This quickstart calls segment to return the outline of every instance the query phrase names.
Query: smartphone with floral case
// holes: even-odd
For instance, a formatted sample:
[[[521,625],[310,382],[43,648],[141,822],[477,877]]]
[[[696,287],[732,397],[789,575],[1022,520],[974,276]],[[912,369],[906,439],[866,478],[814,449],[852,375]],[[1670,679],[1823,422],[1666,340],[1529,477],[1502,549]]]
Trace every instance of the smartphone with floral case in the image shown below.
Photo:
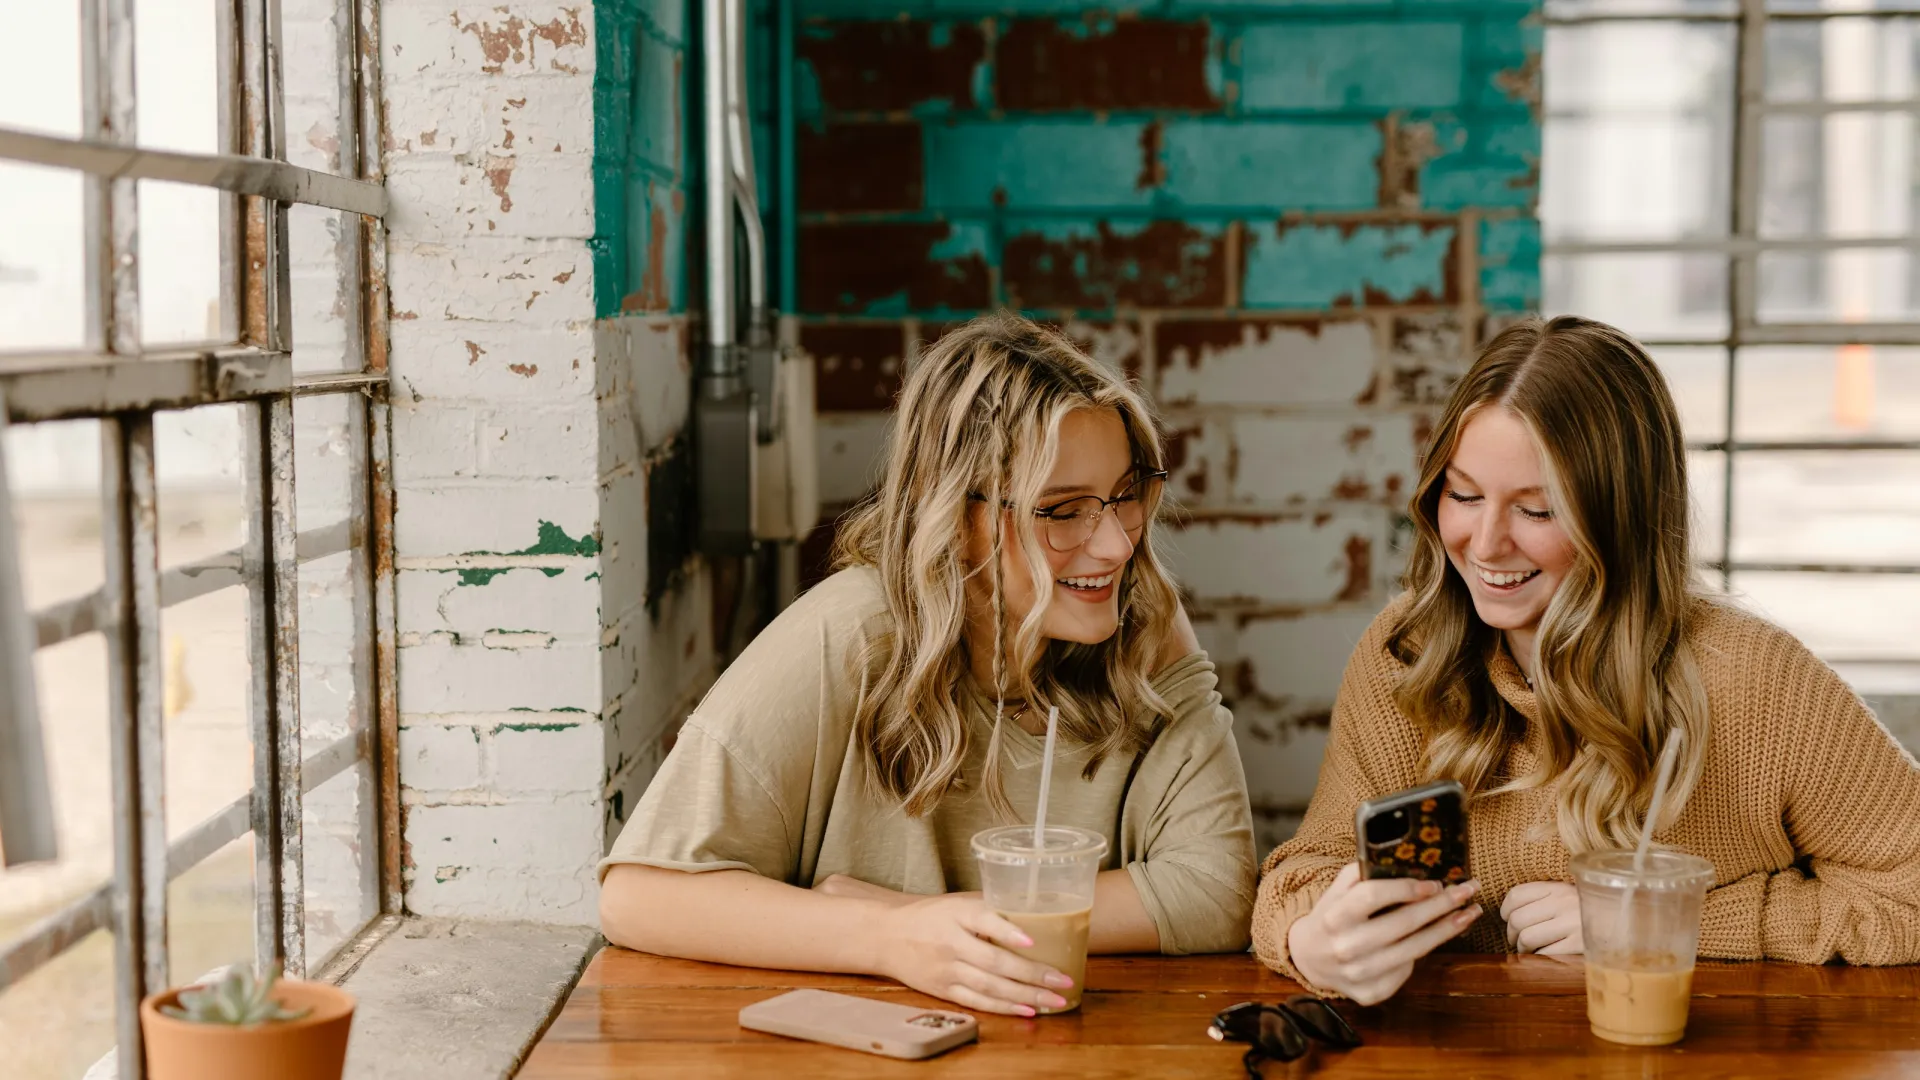
[[[1362,879],[1399,877],[1455,883],[1469,878],[1464,790],[1459,783],[1448,779],[1362,802],[1357,809],[1354,827]]]

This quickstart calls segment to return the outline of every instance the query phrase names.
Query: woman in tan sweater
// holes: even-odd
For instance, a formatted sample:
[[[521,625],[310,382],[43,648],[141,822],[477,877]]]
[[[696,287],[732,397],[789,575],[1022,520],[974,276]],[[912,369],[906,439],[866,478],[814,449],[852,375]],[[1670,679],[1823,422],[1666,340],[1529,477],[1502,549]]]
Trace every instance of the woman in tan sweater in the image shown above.
[[[1245,950],[1256,876],[1246,783],[1213,672],[1155,555],[1152,521],[1165,475],[1160,437],[1149,409],[1127,384],[1056,333],[1014,316],[988,316],[950,332],[912,366],[902,393],[881,489],[841,527],[837,572],[780,615],[728,669],[690,718],[602,866],[601,925],[611,942],[646,951],[743,965],[880,974],[971,1008],[1026,1015],[1063,1005],[1070,978],[1023,956],[1025,935],[982,903],[971,835],[990,826],[1033,820],[1049,706],[1060,709],[1048,821],[1100,832],[1110,842],[1091,911],[1090,951],[1179,953]]]
[[[1786,632],[1700,591],[1690,560],[1686,456],[1677,414],[1659,370],[1634,341],[1612,327],[1572,317],[1515,325],[1494,338],[1457,387],[1433,434],[1410,510],[1417,531],[1404,593],[1377,618],[1352,655],[1339,692],[1317,788],[1300,831],[1266,859],[1251,935],[1264,963],[1320,989],[1372,1004],[1389,996],[1408,978],[1415,960],[1452,939],[1472,951],[1582,953],[1578,901],[1567,871],[1571,852],[1635,845],[1644,826],[1655,760],[1674,732],[1684,736],[1668,809],[1653,826],[1655,841],[1709,859],[1718,875],[1702,913],[1701,956],[1876,964],[1920,963],[1920,769],[1840,678]],[[1455,778],[1468,791],[1473,881],[1453,886],[1357,878],[1353,827],[1357,803],[1434,778]]]

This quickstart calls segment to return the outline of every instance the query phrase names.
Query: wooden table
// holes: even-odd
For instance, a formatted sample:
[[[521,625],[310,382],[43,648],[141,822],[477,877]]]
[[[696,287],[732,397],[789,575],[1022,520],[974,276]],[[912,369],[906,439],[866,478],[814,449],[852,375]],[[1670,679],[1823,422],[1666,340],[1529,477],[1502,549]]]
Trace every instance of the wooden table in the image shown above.
[[[924,1006],[940,1004],[897,985],[860,977],[753,970],[666,959],[610,947],[598,954],[519,1076],[523,1080],[693,1076],[788,1080],[818,1077],[1193,1077],[1240,1080],[1242,1047],[1205,1037],[1213,1014],[1241,1000],[1277,1001],[1299,989],[1246,956],[1094,958],[1089,964],[1087,997],[1078,1013],[1032,1020],[982,1015],[980,1041],[926,1062],[904,1062],[742,1030],[736,1023],[740,1007],[794,988],[816,987]],[[1638,1080],[1657,1077],[1920,1077],[1920,969],[1705,963],[1697,970],[1688,1036],[1675,1047],[1644,1049],[1615,1046],[1591,1036],[1586,1022],[1583,969],[1577,963],[1532,956],[1440,955],[1425,960],[1408,986],[1387,1004],[1365,1009],[1341,1005],[1366,1044],[1346,1053],[1318,1049],[1300,1063],[1267,1065],[1267,1077],[1602,1077]]]

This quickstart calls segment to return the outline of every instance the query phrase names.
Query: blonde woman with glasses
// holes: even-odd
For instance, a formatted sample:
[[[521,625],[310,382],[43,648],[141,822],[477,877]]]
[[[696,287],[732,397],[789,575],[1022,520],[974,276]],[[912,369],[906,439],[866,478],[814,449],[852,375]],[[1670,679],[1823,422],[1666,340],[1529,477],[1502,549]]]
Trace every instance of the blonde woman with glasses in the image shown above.
[[[1717,877],[1703,910],[1698,953],[1711,958],[1897,964],[1920,962],[1920,769],[1845,683],[1788,633],[1701,590],[1690,556],[1687,457],[1674,404],[1659,370],[1637,343],[1615,328],[1572,316],[1515,325],[1493,338],[1456,388],[1431,437],[1410,509],[1415,531],[1404,593],[1377,618],[1352,655],[1339,691],[1317,788],[1300,831],[1266,860],[1252,935],[1260,958],[1288,976],[1371,1005],[1403,985],[1415,960],[1452,939],[1472,952],[1583,953],[1578,900],[1568,876],[1572,853],[1633,847],[1649,826],[1655,841],[1709,860]],[[1476,879],[1453,884],[1358,879],[1353,825],[1358,802],[1440,778],[1458,780],[1469,796],[1469,854]],[[1658,755],[1679,735],[1678,769],[1660,821],[1645,822]]]
[[[601,921],[609,941],[648,952],[750,966],[882,975],[969,1008],[1027,1016],[1063,1005],[1069,978],[1022,955],[1023,933],[983,905],[970,838],[985,827],[1030,821],[1041,784],[1041,741],[1050,707],[1060,711],[1048,820],[1099,832],[1110,841],[1093,908],[1089,951],[1191,953],[1245,950],[1255,883],[1249,802],[1227,710],[1155,548],[1154,519],[1167,473],[1155,417],[1134,390],[1057,333],[1012,315],[994,315],[952,330],[911,367],[898,404],[884,480],[841,528],[834,573],[779,616],[727,670],[691,716],[602,867]]]

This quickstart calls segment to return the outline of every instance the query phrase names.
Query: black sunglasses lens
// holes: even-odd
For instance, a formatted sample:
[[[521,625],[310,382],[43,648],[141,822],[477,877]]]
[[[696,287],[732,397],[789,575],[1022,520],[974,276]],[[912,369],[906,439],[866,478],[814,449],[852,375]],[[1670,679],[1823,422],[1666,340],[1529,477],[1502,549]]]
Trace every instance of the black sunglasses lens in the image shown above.
[[[1242,1042],[1255,1042],[1259,1032],[1259,1017],[1262,1007],[1257,1003],[1248,1002],[1235,1005],[1216,1015],[1214,1025],[1227,1039]]]
[[[1286,1013],[1278,1009],[1262,1010],[1260,1018],[1260,1036],[1257,1044],[1267,1056],[1284,1061],[1291,1061],[1305,1054],[1308,1048],[1307,1038],[1295,1025]]]
[[[1360,1037],[1338,1012],[1330,1005],[1321,999],[1304,996],[1297,996],[1287,1001],[1287,1007],[1301,1023],[1308,1027],[1315,1036],[1331,1045],[1342,1048],[1351,1048],[1360,1045]]]

